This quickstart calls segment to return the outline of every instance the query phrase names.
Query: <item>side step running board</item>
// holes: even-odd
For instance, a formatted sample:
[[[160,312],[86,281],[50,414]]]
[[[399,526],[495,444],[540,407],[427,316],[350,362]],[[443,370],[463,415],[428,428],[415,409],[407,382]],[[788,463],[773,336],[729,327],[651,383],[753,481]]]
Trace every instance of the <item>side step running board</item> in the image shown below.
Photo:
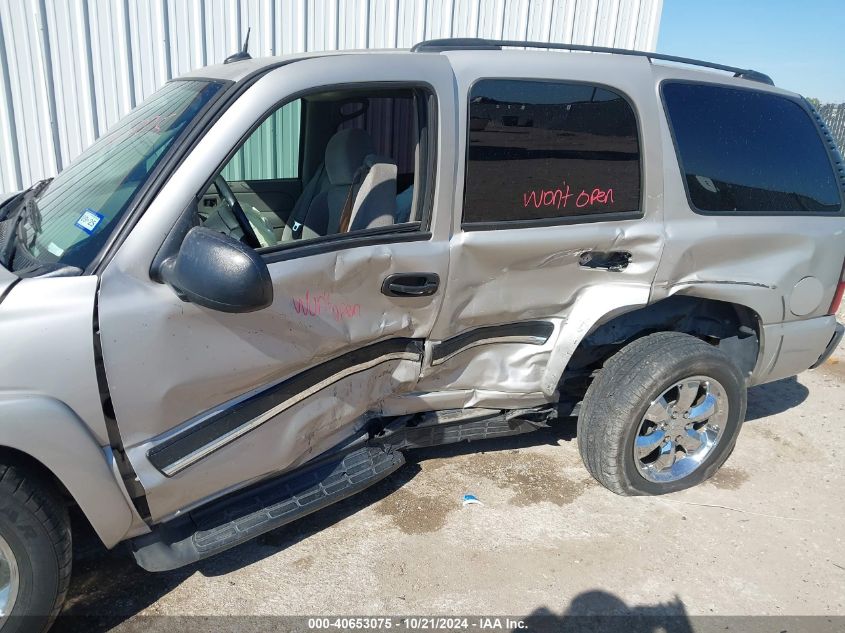
[[[221,552],[357,493],[389,475],[406,462],[402,453],[379,447],[366,446],[355,451],[324,460],[283,477],[249,488],[247,493],[240,491],[191,512],[185,517],[162,524],[152,533],[133,539],[131,545],[136,560],[141,567],[149,571],[166,571],[192,563]]]
[[[555,408],[506,411],[491,409],[448,410],[399,417],[383,423],[376,422],[369,432],[345,447],[279,477],[240,490],[157,526],[153,532],[133,539],[131,545],[136,562],[147,571],[167,571],[202,560],[284,525],[361,491],[389,475],[405,463],[404,450],[527,433],[547,425],[558,413]]]
[[[393,450],[405,450],[510,436],[530,432],[547,425],[545,413],[532,410],[503,411],[495,409],[470,409],[460,410],[435,411],[411,417],[410,421],[405,417],[395,420],[373,436],[369,443],[383,445]],[[539,415],[538,419],[531,418]]]

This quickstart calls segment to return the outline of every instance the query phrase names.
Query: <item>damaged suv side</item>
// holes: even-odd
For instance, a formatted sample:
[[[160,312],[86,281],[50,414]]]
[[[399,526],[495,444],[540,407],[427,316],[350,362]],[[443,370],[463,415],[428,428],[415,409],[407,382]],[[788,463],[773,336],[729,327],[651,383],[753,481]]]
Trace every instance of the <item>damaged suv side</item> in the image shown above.
[[[845,289],[845,230],[842,159],[819,117],[802,97],[775,87],[760,73],[688,60],[684,67],[655,64],[658,55],[598,48],[589,54],[503,49],[531,43],[449,39],[398,51],[240,59],[169,82],[52,180],[9,198],[0,207],[0,321],[6,345],[0,369],[0,609],[4,630],[43,630],[61,608],[71,566],[68,504],[76,504],[108,548],[127,540],[139,565],[152,571],[172,569],[213,555],[362,490],[398,469],[413,448],[528,432],[571,415],[578,418],[577,441],[587,470],[608,489],[623,495],[662,494],[693,486],[711,476],[729,456],[744,419],[747,389],[822,364],[844,335],[834,316]]]

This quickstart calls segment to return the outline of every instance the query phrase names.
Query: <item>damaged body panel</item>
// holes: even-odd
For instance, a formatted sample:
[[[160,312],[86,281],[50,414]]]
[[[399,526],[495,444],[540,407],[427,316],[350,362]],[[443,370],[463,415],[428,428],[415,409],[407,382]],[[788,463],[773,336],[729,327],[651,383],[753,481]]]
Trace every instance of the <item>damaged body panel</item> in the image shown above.
[[[548,116],[548,134],[574,136],[582,154],[556,154],[553,141],[539,137],[535,146],[511,141],[528,121],[511,120],[512,114],[482,110],[473,117],[471,91],[486,78],[484,54],[450,53],[458,84],[459,111],[469,113],[468,132],[458,137],[459,174],[465,173],[479,146],[493,148],[478,157],[475,174],[457,180],[454,208],[455,231],[450,243],[449,289],[432,335],[438,341],[482,327],[546,318],[556,327],[544,345],[506,342],[469,349],[428,370],[420,386],[434,393],[454,390],[466,394],[458,406],[501,406],[503,400],[538,403],[555,401],[566,364],[585,335],[610,315],[647,304],[664,245],[661,153],[648,139],[659,133],[659,111],[650,96],[648,62],[633,64],[623,73],[612,70],[608,58],[560,59],[540,53],[529,53],[530,61],[515,57],[496,61],[496,77],[539,83],[534,124],[550,101],[543,88],[555,81],[575,88],[570,110],[579,108],[580,88],[606,87],[621,97],[612,116],[624,107],[632,120],[630,133],[610,126],[601,128],[608,139],[600,147],[603,153],[585,151],[590,142],[585,123]],[[537,215],[536,192],[554,201],[556,218],[487,224],[466,222],[468,211],[461,202],[477,195],[481,214],[493,200],[482,190],[507,177],[509,158],[524,155],[527,170],[521,180],[513,179],[499,193],[515,194],[513,202]],[[623,197],[623,187],[631,188],[631,202],[614,221],[603,221],[602,215],[586,215],[592,205],[577,202],[580,191],[594,191],[597,186]],[[624,264],[618,267],[590,259],[595,253],[625,253]],[[506,98],[493,94],[476,96],[476,101]],[[549,192],[568,188],[570,199]],[[595,166],[599,163],[613,164],[611,170]],[[625,132],[633,138],[615,142]]]
[[[404,465],[405,453],[421,447],[521,434],[575,415],[584,467],[606,488],[621,495],[656,495],[685,489],[711,477],[728,458],[744,421],[748,388],[818,366],[832,354],[845,332],[835,315],[845,290],[845,168],[829,134],[810,105],[754,71],[633,51],[590,49],[591,53],[501,49],[536,44],[463,40],[426,42],[409,51],[336,52],[255,60],[244,54],[168,83],[61,173],[0,205],[0,322],[7,345],[0,368],[0,467],[27,474],[49,499],[69,492],[108,547],[127,540],[139,565],[157,572],[196,562],[363,490]],[[41,541],[37,551],[69,552],[61,543]],[[710,71],[656,65],[660,58]],[[68,527],[66,515],[55,512],[50,524]],[[55,578],[41,578],[38,587],[59,586]]]
[[[269,108],[277,107],[301,92],[322,90],[314,81],[315,74],[323,78],[327,89],[352,82],[402,83],[410,70],[407,63],[385,54],[376,74],[350,57],[306,60],[267,73],[218,119],[163,190],[103,275],[100,311],[105,368],[128,455],[145,490],[152,518],[161,519],[236,486],[300,465],[361,430],[366,412],[377,409],[379,401],[414,389],[420,374],[424,348],[444,293],[412,298],[391,297],[381,292],[382,279],[394,274],[422,271],[447,278],[449,216],[433,215],[427,228],[374,243],[304,246],[284,257],[267,256],[275,300],[268,308],[247,314],[223,314],[181,301],[168,286],[149,281],[149,271],[159,247],[145,237],[149,232],[165,236],[232,149]],[[428,114],[433,122],[438,112],[451,112],[451,75],[445,58],[434,64],[414,63],[416,82],[430,85],[437,99]],[[430,196],[439,200],[448,190],[451,162],[444,156],[432,175]],[[453,131],[451,119],[442,116],[436,139],[443,144]]]
[[[663,119],[660,124],[665,166],[664,197],[675,202],[665,208],[666,247],[654,284],[653,300],[657,301],[670,296],[688,296],[731,303],[749,308],[757,318],[761,344],[760,359],[748,384],[758,384],[779,379],[807,369],[817,360],[820,351],[831,338],[836,326],[835,317],[829,316],[831,301],[840,282],[841,261],[845,252],[845,229],[841,212],[805,214],[773,214],[766,217],[743,212],[691,213],[676,138],[674,145],[670,119]],[[700,81],[700,74],[689,70],[654,67],[653,73],[657,88],[667,82]],[[768,86],[765,91],[782,98],[798,112],[800,106],[791,93]],[[835,201],[838,189],[833,170],[829,169],[829,187]],[[812,126],[810,115],[800,112],[800,117]],[[821,140],[817,138],[820,154],[824,152]],[[711,190],[718,185],[704,181]]]
[[[23,279],[14,286],[0,305],[0,326],[5,344],[0,372],[0,436],[3,446],[17,450],[37,461],[58,477],[106,545],[111,546],[146,529],[113,473],[115,461],[109,442],[109,434],[100,403],[96,372],[96,359],[92,342],[94,309],[97,280],[93,275],[75,278]],[[8,273],[0,267],[0,276]]]
[[[767,240],[760,240],[759,219],[694,215],[681,201],[684,190],[662,102],[655,95],[655,68],[644,59],[632,59],[621,72],[614,59],[601,56],[554,56],[533,52],[503,58],[493,51],[420,56],[380,55],[380,73],[355,78],[361,67],[355,56],[307,59],[268,72],[221,114],[166,185],[103,275],[100,309],[105,370],[127,454],[138,475],[153,521],[163,520],[272,475],[292,470],[370,431],[373,420],[465,408],[515,409],[545,406],[584,395],[574,386],[589,376],[603,356],[654,329],[683,327],[734,355],[751,385],[813,365],[832,334],[832,319],[826,317],[793,338],[780,324],[817,315],[835,283],[832,263],[842,249],[838,218],[815,218],[796,233],[789,223],[769,223]],[[211,178],[263,116],[303,95],[302,106],[323,114],[330,98],[353,102],[367,84],[395,98],[404,85],[419,86],[429,101],[417,99],[420,145],[414,159],[415,227],[383,237],[378,233],[344,244],[292,244],[264,255],[274,292],[271,307],[245,314],[222,314],[184,301],[167,286],[149,281],[160,241],[173,232]],[[329,224],[337,165],[358,150],[353,144],[333,151],[341,130],[326,146],[325,164],[315,170],[328,175]],[[316,230],[306,214],[293,209],[285,239]],[[703,308],[690,303],[658,306],[673,296],[709,301]],[[821,293],[801,272],[824,269]],[[781,290],[788,282],[797,287],[798,300]],[[318,161],[305,145],[301,160]],[[723,319],[737,305],[736,319]],[[563,137],[574,149],[559,149]],[[303,183],[303,197],[315,183]],[[495,78],[484,71],[493,62]]]

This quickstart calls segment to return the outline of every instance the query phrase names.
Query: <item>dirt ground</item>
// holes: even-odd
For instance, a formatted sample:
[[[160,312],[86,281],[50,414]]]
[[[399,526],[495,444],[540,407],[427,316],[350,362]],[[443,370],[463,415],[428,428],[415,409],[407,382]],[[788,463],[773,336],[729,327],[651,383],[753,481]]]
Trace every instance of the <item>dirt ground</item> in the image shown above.
[[[845,347],[821,369],[750,390],[748,418],[731,459],[711,481],[685,492],[657,498],[622,498],[594,483],[580,463],[572,422],[550,431],[472,445],[448,446],[411,454],[408,464],[388,479],[363,494],[186,570],[153,575],[136,568],[123,547],[108,553],[89,535],[76,540],[74,573],[65,614],[98,616],[84,628],[135,630],[139,615],[303,614],[308,615],[492,614],[575,613],[830,615],[845,615],[845,432]],[[79,623],[72,619],[57,622],[56,631],[79,630]],[[473,493],[484,505],[461,506],[464,493]]]

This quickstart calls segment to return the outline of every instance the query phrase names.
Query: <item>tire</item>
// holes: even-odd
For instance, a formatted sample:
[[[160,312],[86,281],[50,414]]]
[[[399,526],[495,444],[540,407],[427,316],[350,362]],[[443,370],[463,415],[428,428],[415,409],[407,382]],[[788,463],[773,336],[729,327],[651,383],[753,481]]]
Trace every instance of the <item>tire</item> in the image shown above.
[[[0,621],[0,632],[5,633],[42,633],[49,628],[62,606],[70,580],[72,557],[70,525],[66,505],[47,480],[14,456],[0,454],[0,552],[5,548],[11,555],[17,568],[17,591],[11,605],[9,616]],[[9,580],[10,574],[8,564],[4,576]]]
[[[613,492],[624,496],[665,494],[694,486],[712,476],[732,453],[746,411],[747,393],[744,377],[735,364],[719,349],[692,336],[673,332],[661,332],[644,337],[627,345],[608,360],[590,385],[584,398],[577,425],[577,439],[581,456],[587,469],[600,483]],[[710,412],[714,414],[703,421],[691,422]],[[694,396],[681,396],[681,388],[689,395],[696,389]],[[684,404],[692,397],[691,404]]]

